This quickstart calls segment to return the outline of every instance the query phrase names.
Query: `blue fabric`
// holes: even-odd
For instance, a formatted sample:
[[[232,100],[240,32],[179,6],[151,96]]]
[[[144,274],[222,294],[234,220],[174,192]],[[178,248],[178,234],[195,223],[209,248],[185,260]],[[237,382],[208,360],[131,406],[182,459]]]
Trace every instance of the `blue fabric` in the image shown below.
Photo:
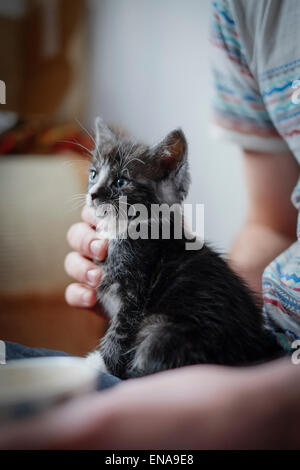
[[[28,358],[39,357],[62,356],[67,356],[72,357],[72,355],[62,351],[51,350],[44,348],[33,348],[19,344],[13,342],[5,341],[6,349],[6,361]],[[97,390],[103,390],[111,387],[116,385],[121,381],[117,377],[104,373],[99,373],[99,378],[97,388]]]

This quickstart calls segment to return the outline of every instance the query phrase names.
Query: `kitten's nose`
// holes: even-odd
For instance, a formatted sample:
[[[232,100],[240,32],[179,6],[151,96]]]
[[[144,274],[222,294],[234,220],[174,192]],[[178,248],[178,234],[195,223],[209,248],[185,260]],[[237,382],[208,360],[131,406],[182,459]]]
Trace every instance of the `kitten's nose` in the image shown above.
[[[99,201],[104,202],[108,199],[110,192],[106,187],[100,187],[90,193],[91,199],[92,200],[99,199]]]

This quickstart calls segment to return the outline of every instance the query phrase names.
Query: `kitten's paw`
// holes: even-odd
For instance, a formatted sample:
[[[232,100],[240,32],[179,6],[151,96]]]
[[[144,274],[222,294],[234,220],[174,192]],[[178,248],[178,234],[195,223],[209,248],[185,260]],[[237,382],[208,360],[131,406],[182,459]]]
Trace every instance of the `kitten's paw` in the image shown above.
[[[100,372],[107,372],[107,370],[103,359],[100,352],[96,350],[87,355],[85,359],[88,366],[97,370]]]

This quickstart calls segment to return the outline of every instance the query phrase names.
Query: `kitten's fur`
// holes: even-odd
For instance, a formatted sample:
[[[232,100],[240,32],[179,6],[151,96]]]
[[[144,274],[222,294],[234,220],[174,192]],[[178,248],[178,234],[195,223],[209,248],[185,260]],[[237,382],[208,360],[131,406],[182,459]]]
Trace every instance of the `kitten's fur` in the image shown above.
[[[98,349],[88,356],[88,361],[117,376],[124,379],[190,364],[207,363],[237,365],[256,363],[280,355],[280,348],[264,327],[261,313],[252,295],[241,279],[231,270],[222,258],[206,245],[198,251],[187,251],[185,247],[186,239],[133,239],[109,240],[108,256],[101,265],[103,272],[101,283],[97,291],[99,300],[110,318],[110,325]],[[97,173],[89,188],[88,202],[91,207],[98,208],[104,203],[116,203],[121,193],[126,196],[129,204],[143,203],[148,207],[154,203],[181,203],[188,193],[189,177],[186,140],[181,130],[175,130],[160,144],[152,148],[132,142],[124,138],[119,138],[98,118],[96,122],[96,140],[92,168]],[[115,183],[118,178],[125,178],[130,182],[119,190]],[[109,222],[109,213],[102,217]]]

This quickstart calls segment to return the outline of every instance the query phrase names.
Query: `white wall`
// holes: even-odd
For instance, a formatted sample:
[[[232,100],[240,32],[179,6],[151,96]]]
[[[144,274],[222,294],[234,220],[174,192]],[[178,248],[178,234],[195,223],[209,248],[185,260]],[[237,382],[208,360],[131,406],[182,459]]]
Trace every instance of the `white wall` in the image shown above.
[[[175,127],[182,127],[189,141],[192,185],[187,203],[205,203],[205,237],[221,250],[227,250],[242,222],[245,213],[246,199],[242,171],[242,161],[238,149],[227,143],[213,141],[208,132],[210,105],[210,80],[208,39],[210,0],[90,0],[90,21],[92,26],[89,46],[91,57],[89,118],[102,114],[107,121],[119,124],[137,137],[148,142],[155,142]]]

